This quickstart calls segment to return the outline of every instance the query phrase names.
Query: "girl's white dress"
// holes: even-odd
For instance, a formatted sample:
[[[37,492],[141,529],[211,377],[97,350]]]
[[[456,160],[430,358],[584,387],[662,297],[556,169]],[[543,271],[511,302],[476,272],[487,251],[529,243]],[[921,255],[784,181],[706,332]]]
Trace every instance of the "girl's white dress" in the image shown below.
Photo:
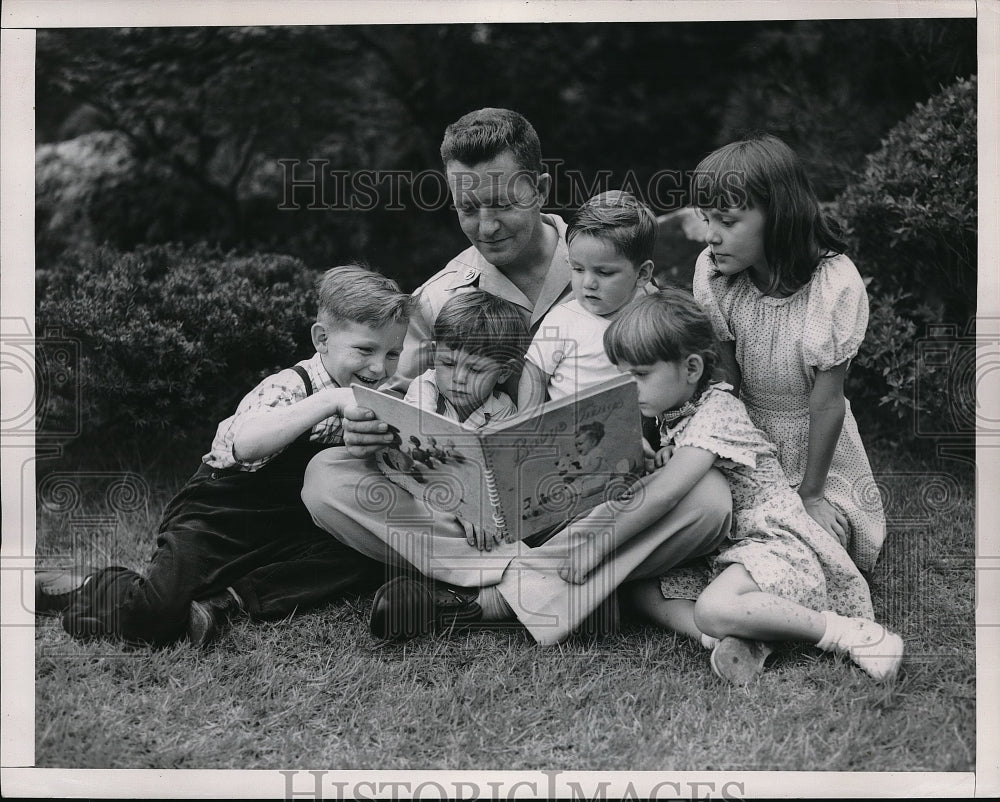
[[[775,448],[762,431],[753,424],[740,400],[725,390],[731,386],[722,384],[710,386],[696,403],[694,412],[669,428],[664,425],[662,442],[676,449],[689,446],[704,449],[718,456],[714,465],[728,478],[732,494],[734,521],[729,543],[718,555],[674,569],[659,580],[664,598],[696,599],[711,580],[729,564],[742,564],[761,590],[795,602],[817,611],[832,610],[842,615],[874,618],[869,586],[839,540],[820,526],[806,511],[797,493],[790,487],[775,454]]]
[[[853,262],[841,254],[822,260],[809,283],[787,298],[771,298],[757,289],[746,270],[730,278],[717,272],[706,248],[697,261],[693,288],[695,297],[708,314],[720,341],[735,341],[736,358],[742,373],[741,397],[753,422],[776,444],[778,458],[793,489],[803,480],[808,455],[809,399],[817,371],[827,370],[854,357],[865,335],[868,319],[868,301],[865,286]],[[859,567],[866,571],[873,569],[885,537],[885,520],[880,496],[849,402],[825,487],[825,497],[848,518],[852,535],[847,549]]]

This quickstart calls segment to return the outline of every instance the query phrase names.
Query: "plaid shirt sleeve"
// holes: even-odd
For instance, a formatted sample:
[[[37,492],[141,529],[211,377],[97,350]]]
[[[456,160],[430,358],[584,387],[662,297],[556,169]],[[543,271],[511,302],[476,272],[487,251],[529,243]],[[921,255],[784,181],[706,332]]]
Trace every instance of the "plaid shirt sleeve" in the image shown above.
[[[280,454],[283,449],[257,460],[245,461],[237,459],[233,451],[233,441],[238,428],[250,417],[263,413],[268,409],[289,406],[307,398],[305,387],[297,373],[289,368],[266,378],[243,398],[233,415],[220,423],[210,452],[203,457],[203,462],[220,469],[238,466],[243,470],[250,472],[258,470]],[[342,444],[342,420],[337,416],[321,420],[310,429],[309,439],[333,445]]]

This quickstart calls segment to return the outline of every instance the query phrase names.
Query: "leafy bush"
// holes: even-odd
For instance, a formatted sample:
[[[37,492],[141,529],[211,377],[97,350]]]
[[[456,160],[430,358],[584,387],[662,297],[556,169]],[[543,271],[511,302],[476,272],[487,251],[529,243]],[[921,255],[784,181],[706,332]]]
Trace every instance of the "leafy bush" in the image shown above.
[[[974,373],[956,369],[956,355],[962,346],[954,332],[965,331],[976,309],[977,176],[976,76],[956,82],[926,102],[891,130],[878,151],[868,156],[862,176],[839,197],[832,209],[846,227],[852,256],[864,274],[875,277],[870,292],[871,312],[867,336],[852,369],[848,391],[864,425],[912,446],[924,435],[933,444],[931,433],[971,438],[970,417],[974,412]],[[948,358],[924,359],[926,353],[949,354]],[[936,340],[930,334],[952,331]]]
[[[855,412],[862,421],[866,434],[913,446],[917,429],[916,422],[919,416],[940,417],[948,398],[942,387],[946,373],[942,367],[924,366],[919,357],[920,345],[927,323],[934,319],[934,312],[925,306],[917,306],[912,296],[899,290],[883,292],[874,285],[869,285],[870,313],[866,337],[848,375],[847,392]],[[917,394],[917,377],[919,370],[922,392]]]
[[[965,321],[974,314],[976,297],[977,175],[976,76],[958,81],[927,101],[891,130],[879,150],[867,157],[863,176],[838,198],[838,208],[851,242],[851,255],[865,272],[874,275],[887,290],[911,293],[921,302],[939,307],[946,320]]]
[[[315,312],[312,287],[316,274],[295,258],[274,254],[237,255],[199,246],[187,248],[170,245],[143,247],[125,254],[106,247],[68,255],[54,268],[36,273],[38,332],[61,330],[61,335],[80,342],[80,358],[75,384],[79,386],[83,409],[79,410],[86,428],[122,426],[191,428],[194,421],[212,423],[230,414],[235,404],[262,376],[310,354],[309,328]]]

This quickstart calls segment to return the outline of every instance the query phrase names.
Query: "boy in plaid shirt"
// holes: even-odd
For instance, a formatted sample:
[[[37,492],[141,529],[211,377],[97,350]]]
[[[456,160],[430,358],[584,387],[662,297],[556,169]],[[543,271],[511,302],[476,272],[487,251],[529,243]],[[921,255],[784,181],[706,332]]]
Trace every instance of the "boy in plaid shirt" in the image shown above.
[[[329,269],[318,282],[319,312],[311,331],[316,354],[265,379],[241,401],[233,416],[221,422],[209,453],[204,456],[200,468],[164,510],[155,550],[145,576],[121,567],[104,568],[86,576],[40,572],[36,577],[36,611],[62,613],[63,628],[75,637],[116,636],[133,643],[166,644],[186,634],[199,647],[212,641],[233,618],[245,615],[258,619],[280,618],[346,592],[375,586],[383,579],[381,566],[343,545],[315,524],[299,498],[304,470],[311,457],[326,447],[342,445],[342,409],[355,403],[351,383],[375,388],[396,370],[413,302],[392,280],[356,265]]]

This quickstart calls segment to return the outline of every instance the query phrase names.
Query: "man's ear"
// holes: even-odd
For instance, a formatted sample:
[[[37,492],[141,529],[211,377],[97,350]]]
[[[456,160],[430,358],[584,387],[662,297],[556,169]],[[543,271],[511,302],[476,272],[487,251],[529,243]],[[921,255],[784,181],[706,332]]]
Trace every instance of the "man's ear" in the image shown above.
[[[686,373],[686,379],[689,384],[697,384],[700,380],[704,372],[705,364],[703,357],[698,354],[689,354],[684,361]]]
[[[552,178],[550,174],[546,173],[540,173],[536,180],[536,190],[540,199],[539,207],[544,206],[547,200],[550,191]]]
[[[637,286],[645,286],[651,279],[654,267],[654,262],[650,259],[643,262],[638,269]]]
[[[325,323],[318,321],[311,326],[311,337],[313,345],[317,352],[323,353],[327,353],[328,349],[328,342],[330,333]]]

